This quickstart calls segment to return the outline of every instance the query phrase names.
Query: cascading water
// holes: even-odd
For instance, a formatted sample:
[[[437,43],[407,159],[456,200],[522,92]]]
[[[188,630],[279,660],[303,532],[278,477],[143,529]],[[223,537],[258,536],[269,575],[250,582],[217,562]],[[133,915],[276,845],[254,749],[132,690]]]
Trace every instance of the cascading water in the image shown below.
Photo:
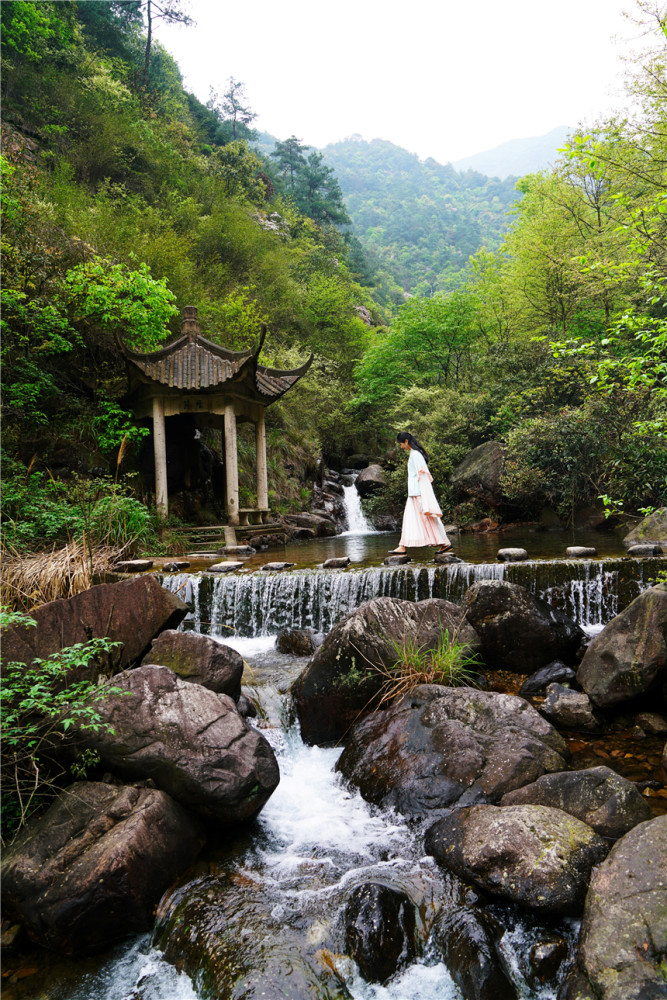
[[[190,628],[222,637],[234,634],[246,636],[275,634],[279,629],[311,627],[327,633],[336,622],[366,601],[381,595],[417,601],[433,597],[459,601],[472,584],[481,580],[502,579],[523,585],[585,626],[598,626],[607,622],[649,585],[660,567],[657,560],[608,559],[604,560],[547,560],[522,563],[461,563],[445,566],[376,567],[332,571],[305,570],[276,573],[259,572],[221,576],[206,574],[165,576],[162,585],[181,596],[193,608]]]
[[[347,524],[347,530],[344,534],[364,535],[369,534],[375,534],[376,530],[367,519],[363,511],[361,503],[361,499],[355,485],[351,485],[343,488],[343,501]]]

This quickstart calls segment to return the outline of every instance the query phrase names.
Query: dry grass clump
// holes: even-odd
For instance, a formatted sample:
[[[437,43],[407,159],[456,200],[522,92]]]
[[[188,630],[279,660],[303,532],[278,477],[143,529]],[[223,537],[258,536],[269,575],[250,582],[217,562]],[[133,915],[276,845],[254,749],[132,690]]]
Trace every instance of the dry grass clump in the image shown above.
[[[91,587],[99,576],[110,570],[115,562],[121,557],[127,546],[113,546],[103,543],[89,544],[85,538],[81,541],[72,540],[62,547],[30,555],[22,555],[3,546],[1,551],[2,557],[2,571],[0,585],[0,602],[3,606],[18,610],[28,611],[40,605],[61,598],[69,598]]]

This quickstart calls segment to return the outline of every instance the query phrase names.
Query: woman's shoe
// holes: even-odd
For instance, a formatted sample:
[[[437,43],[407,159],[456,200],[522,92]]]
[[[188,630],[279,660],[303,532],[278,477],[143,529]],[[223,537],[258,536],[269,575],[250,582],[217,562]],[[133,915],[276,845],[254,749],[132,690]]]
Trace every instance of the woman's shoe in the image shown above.
[[[404,549],[395,549],[391,550],[388,550],[388,554],[393,555],[399,555],[406,554],[406,550]]]
[[[436,554],[438,554],[445,553],[449,551],[453,548],[452,544],[450,544],[446,546],[442,546],[436,550]]]

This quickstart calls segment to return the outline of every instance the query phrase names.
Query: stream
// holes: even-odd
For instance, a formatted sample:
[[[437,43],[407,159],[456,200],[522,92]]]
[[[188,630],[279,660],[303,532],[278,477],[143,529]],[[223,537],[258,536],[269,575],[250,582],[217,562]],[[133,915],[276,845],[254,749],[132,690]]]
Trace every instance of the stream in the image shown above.
[[[281,770],[280,784],[252,826],[206,852],[160,903],[154,932],[126,942],[102,956],[74,961],[36,951],[22,960],[37,965],[22,979],[9,981],[6,1000],[253,1000],[308,996],[318,1000],[461,1000],[447,969],[428,946],[428,930],[437,911],[454,903],[458,885],[423,853],[423,829],[369,805],[342,783],[333,770],[341,748],[307,747],[287,718],[286,694],[307,661],[275,651],[275,634],[281,627],[310,627],[325,632],[357,605],[380,594],[417,600],[432,596],[458,600],[475,579],[504,578],[522,584],[570,614],[593,633],[649,585],[666,559],[627,559],[616,541],[602,559],[577,561],[544,557],[510,565],[490,561],[489,539],[477,544],[478,560],[443,567],[416,561],[402,568],[377,565],[395,535],[347,534],[313,544],[291,546],[286,556],[300,565],[287,572],[267,574],[256,562],[243,573],[223,576],[204,572],[164,575],[162,585],[183,597],[193,609],[182,627],[210,634],[235,647],[245,659],[244,688],[261,703],[262,717],[256,722],[275,750]],[[406,891],[417,908],[421,950],[416,961],[384,987],[368,985],[345,955],[343,909],[352,889],[369,880]],[[555,1000],[557,986],[536,988],[528,983],[528,952],[533,944],[555,933],[565,939],[572,954],[577,930],[575,921],[537,920],[505,905],[497,909],[505,930],[499,948],[522,999]],[[343,546],[356,552],[358,563],[345,570],[326,571],[316,568],[323,555],[337,555]],[[495,536],[495,547],[518,543]],[[567,544],[560,535],[560,553]]]

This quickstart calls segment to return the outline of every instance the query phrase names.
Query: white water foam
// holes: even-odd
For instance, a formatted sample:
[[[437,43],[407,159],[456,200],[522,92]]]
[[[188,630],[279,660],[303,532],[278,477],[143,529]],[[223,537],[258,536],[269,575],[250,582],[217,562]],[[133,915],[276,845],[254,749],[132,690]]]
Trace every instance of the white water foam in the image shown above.
[[[378,533],[371,523],[367,519],[362,509],[361,499],[355,485],[343,487],[344,492],[343,501],[348,528],[342,535],[365,535]]]

